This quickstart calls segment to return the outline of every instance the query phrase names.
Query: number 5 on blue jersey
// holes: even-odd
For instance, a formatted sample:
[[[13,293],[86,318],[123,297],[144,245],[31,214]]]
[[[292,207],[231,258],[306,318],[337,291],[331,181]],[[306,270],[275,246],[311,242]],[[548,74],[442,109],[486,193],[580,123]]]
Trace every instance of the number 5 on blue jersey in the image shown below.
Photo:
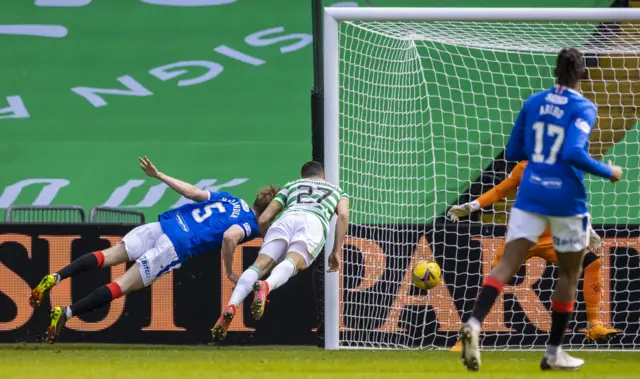
[[[212,208],[214,208],[220,213],[225,213],[226,210],[222,203],[218,202],[207,204],[207,205],[203,207],[204,212],[205,213],[201,214],[201,209],[196,208],[192,212],[193,217],[196,222],[201,223],[213,214]]]

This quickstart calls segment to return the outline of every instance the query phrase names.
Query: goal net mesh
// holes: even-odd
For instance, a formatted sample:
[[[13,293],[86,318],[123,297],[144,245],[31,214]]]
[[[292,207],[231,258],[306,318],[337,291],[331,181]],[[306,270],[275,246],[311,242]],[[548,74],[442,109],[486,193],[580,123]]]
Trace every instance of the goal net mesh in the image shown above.
[[[340,186],[351,195],[351,229],[346,242],[340,286],[340,348],[403,348],[450,347],[456,342],[457,330],[469,315],[483,280],[504,240],[507,216],[515,193],[454,225],[444,217],[450,205],[471,201],[504,179],[515,164],[501,159],[511,128],[525,98],[535,92],[553,87],[555,59],[560,48],[577,47],[586,55],[589,76],[582,84],[582,93],[598,105],[599,117],[591,139],[590,152],[599,159],[609,159],[626,168],[624,181],[613,185],[601,179],[587,175],[586,182],[594,227],[603,238],[601,276],[599,316],[605,326],[620,329],[620,334],[607,342],[589,343],[585,342],[586,310],[582,279],[575,313],[565,340],[573,348],[621,349],[640,346],[640,281],[640,241],[638,234],[640,203],[640,138],[636,126],[640,101],[640,26],[630,23],[438,22],[341,22],[339,28]],[[550,322],[550,300],[556,275],[555,265],[536,256],[525,263],[483,324],[482,345],[486,348],[539,348],[546,343]],[[410,268],[420,259],[436,260],[443,269],[442,284],[427,294],[410,285]]]

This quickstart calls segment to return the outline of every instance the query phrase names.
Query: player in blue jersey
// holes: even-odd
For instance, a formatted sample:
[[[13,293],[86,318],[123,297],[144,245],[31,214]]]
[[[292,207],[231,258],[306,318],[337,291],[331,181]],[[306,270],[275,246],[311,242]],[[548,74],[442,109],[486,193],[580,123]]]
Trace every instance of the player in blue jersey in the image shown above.
[[[580,81],[585,72],[584,58],[577,49],[564,49],[558,54],[555,72],[557,83],[553,88],[534,94],[526,100],[515,122],[505,153],[506,160],[515,161],[528,160],[511,215],[504,254],[485,282],[475,302],[472,315],[459,332],[462,345],[462,361],[469,370],[478,370],[480,366],[479,337],[481,323],[489,312],[504,286],[520,268],[531,247],[535,245],[546,228],[550,227],[557,256],[559,269],[558,281],[552,297],[552,323],[546,353],[541,362],[542,370],[577,370],[583,366],[584,361],[570,356],[561,349],[562,339],[574,307],[574,301],[584,255],[589,239],[589,218],[586,191],[583,180],[584,172],[617,182],[622,176],[622,167],[605,164],[594,159],[588,153],[589,137],[596,121],[597,107],[578,92]]]
[[[157,170],[148,158],[140,158],[140,168],[149,176],[159,179],[181,195],[196,202],[187,204],[159,215],[158,221],[136,227],[125,236],[121,242],[105,250],[84,255],[56,273],[45,276],[31,294],[30,303],[33,307],[39,306],[46,293],[62,280],[92,269],[112,266],[128,261],[137,261],[127,272],[108,285],[100,287],[84,298],[68,306],[57,306],[52,309],[50,325],[47,334],[48,343],[54,343],[61,330],[70,318],[101,307],[128,293],[149,286],[162,275],[180,267],[183,261],[206,252],[220,250],[229,279],[236,284],[238,277],[232,270],[233,254],[237,245],[256,238],[260,233],[257,219],[279,191],[273,186],[261,189],[252,206],[228,193],[210,192],[166,175]]]

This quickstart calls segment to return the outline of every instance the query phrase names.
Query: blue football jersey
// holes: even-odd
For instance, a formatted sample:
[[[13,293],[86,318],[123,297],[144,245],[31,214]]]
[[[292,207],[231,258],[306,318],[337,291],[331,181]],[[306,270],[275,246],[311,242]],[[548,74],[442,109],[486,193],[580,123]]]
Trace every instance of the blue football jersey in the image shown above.
[[[589,138],[597,117],[597,108],[591,101],[572,89],[557,85],[550,89],[534,94],[526,100],[515,122],[513,130],[505,152],[506,159],[516,161],[529,160],[522,178],[514,207],[527,211],[549,216],[563,217],[588,214],[587,197],[583,179],[584,171],[607,179],[612,175],[609,166],[592,158],[588,152]]]
[[[244,233],[243,242],[251,240],[258,236],[260,231],[257,222],[255,213],[245,201],[228,193],[210,192],[210,199],[202,202],[187,204],[159,215],[158,220],[163,231],[172,242],[181,261],[208,251],[216,251],[220,249],[225,231],[234,225],[240,226]]]

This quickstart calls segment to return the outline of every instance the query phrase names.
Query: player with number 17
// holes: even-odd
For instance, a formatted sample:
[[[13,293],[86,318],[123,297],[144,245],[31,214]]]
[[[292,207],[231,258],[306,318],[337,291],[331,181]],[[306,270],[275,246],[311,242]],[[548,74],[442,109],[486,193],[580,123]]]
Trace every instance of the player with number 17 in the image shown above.
[[[573,313],[576,293],[586,248],[589,243],[590,220],[584,176],[585,172],[617,183],[622,177],[622,167],[600,162],[589,155],[589,139],[597,118],[597,107],[579,92],[580,82],[586,71],[584,57],[577,49],[567,48],[558,53],[555,72],[557,83],[553,88],[533,94],[525,102],[515,122],[505,152],[505,159],[515,161],[527,160],[511,215],[504,253],[485,281],[475,303],[471,316],[461,329],[462,361],[469,370],[478,370],[480,366],[479,336],[481,324],[493,306],[503,287],[519,269],[532,247],[536,245],[546,229],[550,230],[558,264],[558,276],[551,302],[551,325],[546,353],[540,363],[541,370],[579,370],[584,364],[583,360],[571,356],[562,350],[563,336]]]
[[[195,202],[168,211],[158,216],[158,221],[139,226],[130,231],[121,242],[105,250],[83,255],[56,273],[46,275],[31,292],[30,303],[33,307],[39,306],[47,292],[62,280],[90,270],[116,265],[128,261],[137,261],[130,269],[114,281],[97,289],[86,297],[68,306],[57,306],[52,309],[50,325],[47,334],[48,343],[54,343],[68,319],[101,307],[128,293],[150,286],[162,275],[180,267],[183,262],[193,257],[209,251],[221,251],[225,267],[230,280],[237,283],[237,277],[232,271],[233,254],[237,245],[256,238],[260,232],[257,220],[279,191],[272,185],[260,190],[251,207],[245,201],[228,193],[206,191],[159,172],[148,158],[140,158],[140,168],[149,176],[159,179],[181,195]]]

